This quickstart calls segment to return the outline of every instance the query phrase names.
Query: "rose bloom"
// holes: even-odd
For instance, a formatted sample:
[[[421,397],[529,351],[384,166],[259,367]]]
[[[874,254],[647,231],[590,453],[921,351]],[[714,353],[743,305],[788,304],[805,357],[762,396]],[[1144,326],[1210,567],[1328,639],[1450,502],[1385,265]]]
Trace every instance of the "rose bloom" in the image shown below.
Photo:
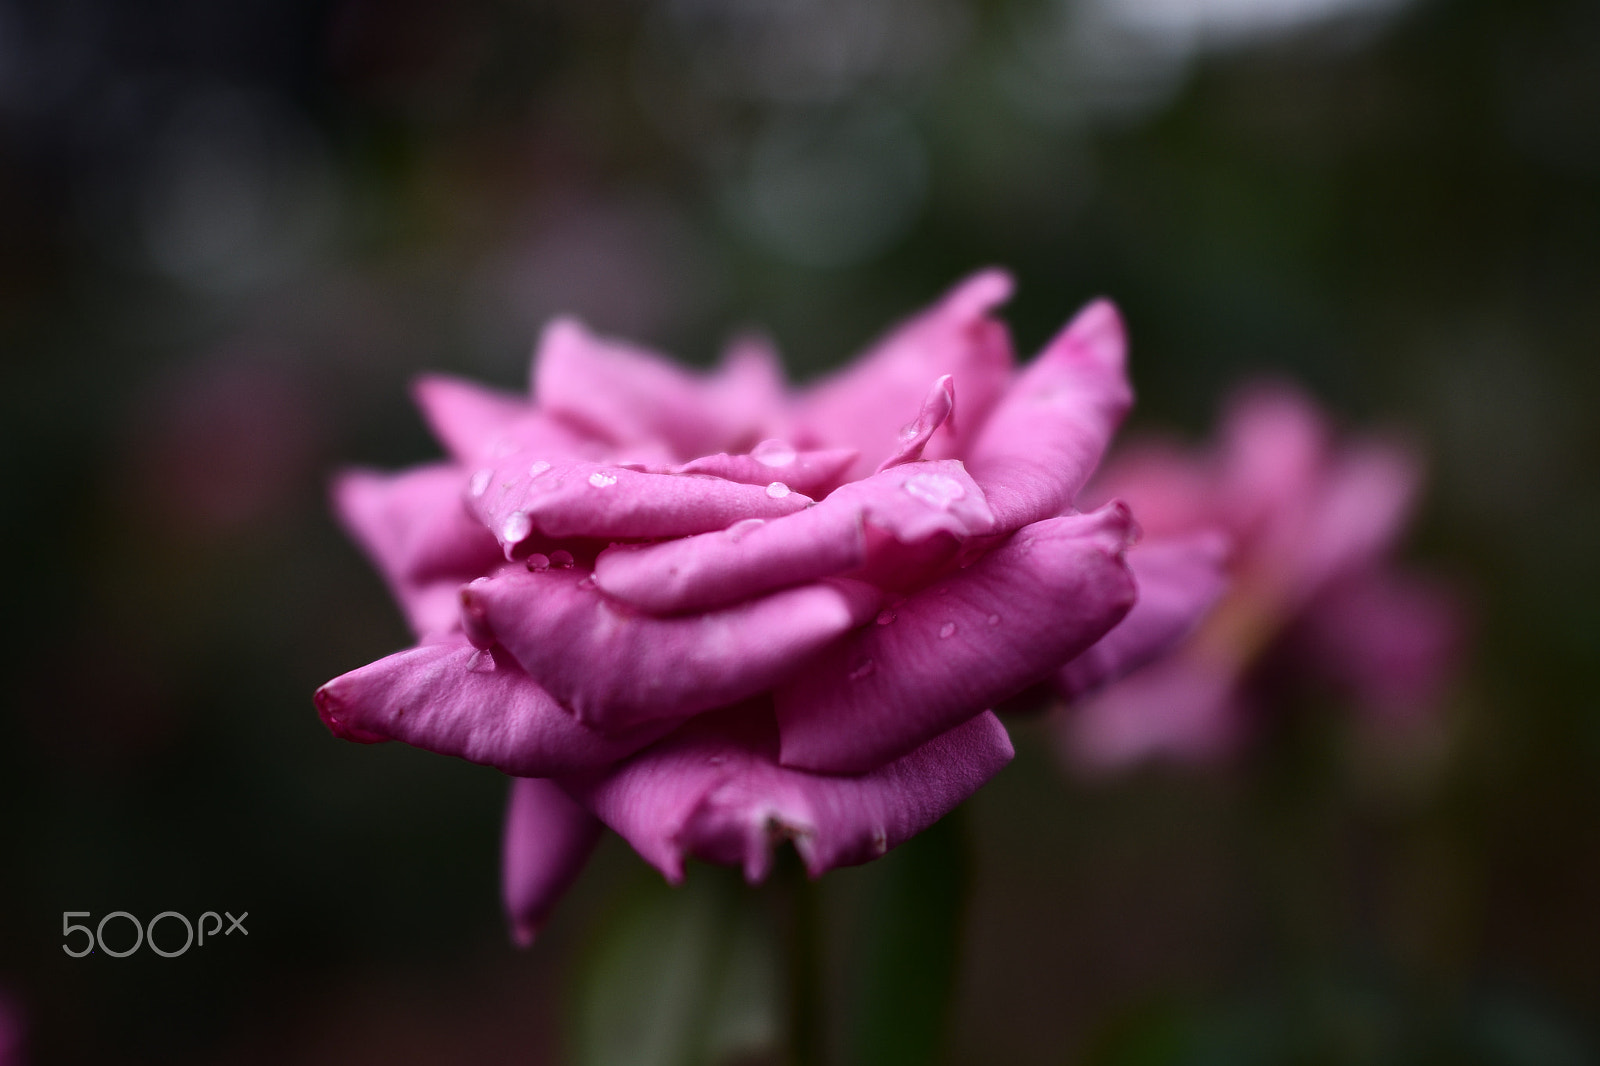
[[[504,893],[517,938],[528,942],[580,868],[604,824],[676,883],[688,856],[741,867],[752,882],[768,874],[775,844],[790,840],[810,874],[875,858],[940,819],[1005,765],[1014,752],[991,707],[1048,678],[1109,631],[1136,600],[1135,580],[1123,558],[1133,523],[1119,502],[1082,514],[1072,506],[1131,402],[1122,323],[1110,303],[1091,303],[1025,369],[1016,367],[1006,327],[992,314],[1012,287],[1003,273],[983,272],[885,336],[859,362],[796,393],[787,392],[776,357],[759,341],[737,342],[716,371],[700,376],[563,319],[548,325],[536,350],[531,397],[508,395],[440,376],[419,381],[415,398],[451,459],[393,475],[351,471],[333,489],[338,515],[384,574],[419,639],[417,645],[333,680],[315,695],[320,715],[335,735],[364,742],[393,739],[488,765],[514,777],[505,834]]]
[[[1286,681],[1340,690],[1382,721],[1399,726],[1422,724],[1454,667],[1461,629],[1460,606],[1446,588],[1399,570],[1390,559],[1419,489],[1421,466],[1412,448],[1373,436],[1340,442],[1311,400],[1289,386],[1260,384],[1241,391],[1228,406],[1217,445],[1195,451],[1164,442],[1144,442],[1113,458],[1084,499],[1125,499],[1138,515],[1144,539],[1128,557],[1140,573],[1140,603],[1095,649],[1058,672],[1057,685],[1073,703],[1060,718],[1066,755],[1081,768],[1113,768],[1151,757],[1208,762],[1237,752],[1267,703],[1282,694]],[[1195,597],[1206,595],[1192,549],[1209,541],[1228,575],[1209,589],[1218,602],[1195,627]],[[1150,661],[1164,641],[1178,643],[1175,649]],[[1107,678],[1125,678],[1096,694]]]

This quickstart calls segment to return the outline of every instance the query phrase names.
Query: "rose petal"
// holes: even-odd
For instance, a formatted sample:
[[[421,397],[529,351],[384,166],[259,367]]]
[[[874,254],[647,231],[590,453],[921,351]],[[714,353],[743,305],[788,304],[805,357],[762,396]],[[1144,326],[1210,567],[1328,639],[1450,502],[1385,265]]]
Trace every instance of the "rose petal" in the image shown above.
[[[1171,650],[1193,631],[1226,587],[1227,540],[1219,534],[1203,533],[1142,542],[1125,556],[1136,581],[1138,599],[1127,615],[1106,635],[1056,673],[1056,685],[1069,701],[1114,682]]]
[[[1066,709],[1063,713],[1063,755],[1085,772],[1113,771],[1147,759],[1164,758],[1187,763],[1204,763],[1227,757],[1242,743],[1246,715],[1239,692],[1234,662],[1183,652],[1153,662],[1114,685]]]
[[[615,549],[602,553],[596,563],[596,580],[607,593],[659,614],[732,603],[771,590],[846,572],[862,565],[866,558],[865,526],[869,524],[904,544],[919,543],[942,533],[961,539],[989,533],[995,525],[981,491],[956,460],[908,463],[843,486],[808,510],[757,525],[741,524],[720,532],[632,549]]]
[[[1113,505],[1092,514],[1053,519],[1026,527],[965,570],[959,571],[880,616],[880,622],[841,641],[774,694],[785,765],[827,772],[861,772],[895,757],[1046,676],[1101,637],[1126,614],[1136,597],[1133,579],[1122,559],[1132,525],[1125,507]]]
[[[898,327],[854,364],[816,384],[801,397],[796,409],[796,424],[815,441],[853,446],[861,456],[848,476],[856,480],[870,473],[877,458],[897,451],[902,415],[922,402],[931,380],[950,374],[963,405],[960,426],[949,424],[927,444],[930,459],[964,455],[973,434],[981,427],[1007,385],[1014,360],[1006,327],[991,312],[1011,294],[1012,282],[1003,271],[991,270],[976,274],[951,290],[937,304]]]
[[[1414,718],[1434,707],[1459,663],[1466,625],[1464,604],[1448,587],[1419,577],[1385,571],[1375,571],[1344,582],[1318,599],[1310,608],[1297,634],[1298,651],[1321,673],[1354,692],[1364,708],[1398,719]]]
[[[870,861],[929,826],[977,790],[1010,760],[1014,752],[1003,727],[991,713],[980,713],[901,758],[857,776],[818,775],[777,765],[777,736],[769,709],[757,706],[702,717],[617,768],[562,782],[573,794],[675,884],[682,879],[685,856],[692,854],[708,861],[740,865],[751,882],[762,880],[771,869],[773,845],[791,839],[812,878],[834,867]]]
[[[1398,445],[1369,443],[1347,447],[1332,464],[1311,511],[1298,560],[1300,587],[1307,596],[1341,578],[1370,568],[1392,550],[1407,524],[1422,479],[1421,464],[1412,452]]]
[[[665,727],[653,726],[606,736],[580,722],[503,652],[481,652],[459,637],[399,652],[328,682],[315,695],[320,717],[336,735],[363,742],[393,740],[490,766],[516,776],[552,776],[610,764],[662,735]]]
[[[585,721],[607,730],[624,729],[648,721],[681,717],[742,700],[782,681],[812,654],[876,613],[879,598],[872,588],[851,581],[808,585],[690,617],[656,618],[641,614],[602,595],[585,576],[575,572],[510,572],[474,582],[462,590],[463,611],[480,618],[481,633],[501,643],[538,682]]]
[[[797,450],[781,439],[769,439],[761,442],[749,453],[737,455],[723,453],[699,458],[663,471],[678,474],[702,474],[751,485],[767,486],[779,481],[789,489],[814,498],[826,495],[840,484],[844,473],[858,457],[852,449]]]
[[[793,421],[782,362],[772,342],[763,335],[745,334],[734,339],[724,353],[721,365],[705,383],[712,409],[728,413],[731,423],[743,428],[729,429],[727,447],[740,447],[765,438],[789,439],[793,432]]]
[[[462,584],[489,571],[500,559],[494,539],[460,505],[463,471],[453,465],[437,464],[394,475],[359,470],[347,471],[336,478],[331,491],[335,511],[349,534],[364,548],[401,605],[418,636],[454,629],[458,618],[455,591]]]
[[[642,538],[673,537],[722,529],[742,519],[775,517],[803,510],[812,500],[801,493],[698,476],[646,473],[610,464],[562,460],[550,461],[526,452],[518,452],[474,472],[469,483],[468,508],[494,534],[509,558],[516,545],[536,531],[548,537]]]
[[[581,871],[598,840],[603,824],[553,782],[537,778],[515,778],[511,783],[502,846],[502,895],[515,943],[527,948],[543,927],[553,909]]]
[[[413,397],[434,435],[452,456],[462,463],[470,463],[484,456],[509,428],[533,410],[526,398],[483,387],[474,383],[443,374],[423,374],[412,385]]]
[[[915,420],[901,429],[899,447],[877,468],[879,473],[894,466],[919,460],[935,431],[952,418],[955,401],[952,375],[944,375],[933,383]]]
[[[1020,375],[990,416],[970,451],[967,468],[986,494],[1001,529],[1013,529],[1066,512],[1092,474],[1133,399],[1125,368],[1126,336],[1119,314],[1108,300],[1088,304]]]
[[[750,366],[742,361],[725,378],[708,380],[692,374],[641,348],[592,334],[574,319],[558,318],[547,326],[539,344],[535,376],[537,398],[540,408],[619,445],[658,441],[668,444],[680,460],[747,445],[758,439],[771,409],[743,410],[739,403],[751,395]]]

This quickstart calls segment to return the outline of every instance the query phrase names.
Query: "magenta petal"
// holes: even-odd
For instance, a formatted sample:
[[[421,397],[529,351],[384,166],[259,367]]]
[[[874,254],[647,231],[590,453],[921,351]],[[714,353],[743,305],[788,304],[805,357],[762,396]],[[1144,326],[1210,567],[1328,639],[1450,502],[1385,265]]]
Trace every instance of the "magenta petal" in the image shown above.
[[[1165,759],[1187,763],[1207,763],[1231,755],[1243,740],[1246,715],[1241,705],[1235,663],[1182,652],[1154,662],[1126,678],[1064,711],[1063,754],[1086,771],[1111,771],[1149,759]]]
[[[508,801],[502,848],[502,897],[516,944],[529,947],[554,908],[581,871],[598,840],[603,825],[593,815],[552,782],[537,778],[514,778]]]
[[[468,381],[441,374],[424,374],[413,383],[413,396],[435,436],[452,456],[461,462],[470,463],[485,455],[510,427],[532,412],[532,406],[525,398],[484,387]]]
[[[535,531],[550,537],[640,538],[673,537],[722,529],[744,518],[773,518],[803,510],[812,500],[783,486],[758,486],[699,476],[646,473],[611,464],[544,459],[527,452],[517,452],[473,473],[468,486],[468,506],[508,552]]]
[[[576,321],[562,318],[549,323],[540,341],[535,374],[535,393],[540,408],[619,445],[656,441],[666,442],[681,459],[744,446],[758,439],[770,409],[746,410],[738,406],[739,399],[750,395],[749,367],[741,362],[723,379],[707,379],[685,371],[642,348],[591,334]]]
[[[855,480],[871,472],[878,457],[894,453],[901,443],[898,437],[904,415],[923,401],[929,382],[948,373],[963,402],[959,430],[951,423],[927,445],[931,458],[960,456],[1005,389],[1014,359],[1006,327],[991,312],[1009,297],[1013,283],[1003,271],[988,270],[967,279],[944,296],[940,302],[896,328],[855,363],[815,385],[802,396],[795,411],[798,425],[815,440],[854,447],[861,457],[849,475]]]
[[[1458,665],[1467,624],[1461,599],[1444,585],[1413,576],[1377,571],[1343,582],[1318,599],[1308,612],[1299,635],[1301,649],[1323,674],[1352,690],[1365,708],[1403,720],[1427,712],[1435,705]]]
[[[774,695],[785,765],[827,772],[860,772],[900,755],[980,711],[1042,679],[1105,634],[1127,613],[1135,598],[1134,582],[1122,558],[1132,524],[1125,507],[1115,504],[1094,513],[1048,520],[1026,527],[968,568],[911,597],[872,625],[840,642]]]
[[[967,467],[988,498],[1001,529],[1012,529],[1066,512],[1092,474],[1133,399],[1125,368],[1126,338],[1120,315],[1108,300],[1088,304],[1019,376],[991,415],[968,456]]]
[[[955,398],[952,375],[944,375],[933,383],[915,420],[901,429],[899,447],[879,467],[877,472],[920,459],[934,432],[947,422],[954,412]]]
[[[1074,699],[1123,677],[1171,650],[1193,630],[1226,588],[1227,541],[1220,535],[1207,533],[1142,542],[1125,556],[1137,586],[1137,601],[1124,619],[1102,638],[1056,673],[1057,685],[1067,699]]]
[[[879,595],[868,586],[849,581],[807,585],[691,617],[655,618],[608,599],[578,572],[510,572],[474,582],[462,590],[463,611],[477,615],[485,629],[545,687],[583,720],[605,730],[624,729],[648,721],[682,717],[742,700],[774,686],[814,653],[877,612]]]
[[[713,409],[723,413],[730,423],[723,447],[738,447],[768,437],[791,438],[793,421],[782,362],[773,344],[765,336],[745,335],[735,339],[725,351],[721,364],[705,384],[709,402]]]
[[[456,590],[460,585],[488,571],[500,560],[494,539],[466,511],[460,501],[464,473],[457,467],[438,463],[395,475],[356,470],[345,472],[335,480],[332,490],[334,507],[343,525],[372,559],[406,613],[411,626],[418,636],[450,630],[457,622]]]
[[[751,485],[765,486],[780,482],[789,489],[815,498],[825,495],[839,485],[845,472],[858,457],[852,449],[797,450],[781,439],[769,439],[761,442],[747,454],[731,455],[723,453],[699,458],[672,468],[669,473],[707,475]]]
[[[336,735],[366,743],[390,739],[497,768],[515,776],[552,776],[605,765],[627,755],[660,736],[665,728],[651,727],[608,736],[582,724],[503,653],[480,652],[459,638],[401,651],[326,683],[314,697],[321,717]]]
[[[1393,548],[1407,521],[1421,481],[1421,464],[1411,452],[1398,446],[1366,444],[1349,447],[1334,461],[1307,517],[1307,525],[1297,561],[1302,589],[1309,594],[1339,578],[1368,569]]]
[[[752,706],[703,718],[616,768],[562,783],[671,881],[681,881],[686,855],[742,867],[749,881],[760,881],[771,870],[773,846],[791,839],[812,878],[834,867],[870,861],[936,822],[1006,765],[1014,753],[1003,727],[991,713],[981,713],[892,762],[855,776],[819,775],[778,765],[770,712]]]
[[[607,593],[654,612],[674,612],[725,604],[775,589],[842,573],[862,565],[866,557],[865,523],[905,544],[917,544],[943,532],[960,539],[989,533],[995,524],[981,492],[957,460],[907,463],[842,487],[808,510],[760,524],[741,524],[721,532],[632,549],[612,549],[601,554],[596,564],[596,580]]]

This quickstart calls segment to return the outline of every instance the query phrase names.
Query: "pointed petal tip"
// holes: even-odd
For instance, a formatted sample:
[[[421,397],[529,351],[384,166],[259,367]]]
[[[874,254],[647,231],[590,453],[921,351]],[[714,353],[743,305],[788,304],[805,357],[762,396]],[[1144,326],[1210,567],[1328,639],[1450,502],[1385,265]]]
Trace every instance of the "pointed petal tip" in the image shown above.
[[[1008,271],[998,267],[991,267],[979,271],[960,282],[952,289],[946,299],[945,304],[957,317],[968,318],[981,316],[1009,300],[1015,288],[1014,280]]]
[[[1126,325],[1119,309],[1109,298],[1100,297],[1091,301],[1075,315],[1063,332],[1063,339],[1069,347],[1087,354],[1104,365],[1120,366],[1125,362],[1127,345]]]

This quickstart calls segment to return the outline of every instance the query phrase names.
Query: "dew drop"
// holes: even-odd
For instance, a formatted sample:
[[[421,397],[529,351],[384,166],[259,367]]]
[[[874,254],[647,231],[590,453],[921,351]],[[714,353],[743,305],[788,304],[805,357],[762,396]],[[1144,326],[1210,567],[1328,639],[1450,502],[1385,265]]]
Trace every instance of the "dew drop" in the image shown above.
[[[574,565],[574,559],[571,553],[563,549],[558,549],[550,553],[550,567],[556,569],[572,569]]]
[[[947,621],[939,628],[939,637],[946,640],[955,634],[957,627],[954,622]]]
[[[881,827],[874,830],[872,838],[872,846],[874,853],[880,856],[886,853],[888,849],[886,831]]]
[[[966,494],[964,487],[957,480],[942,474],[922,472],[912,475],[902,485],[907,493],[927,504],[943,510],[949,510],[953,503],[964,498]]]
[[[531,464],[528,471],[530,476],[534,477],[538,477],[551,469],[551,463],[544,460],[537,460]]]
[[[793,463],[797,457],[797,452],[788,442],[778,439],[768,439],[760,442],[751,451],[751,456],[766,467],[784,467]]]
[[[525,512],[517,511],[508,516],[503,525],[502,532],[504,541],[509,544],[516,544],[524,539],[531,533],[532,523],[530,516]]]
[[[758,518],[748,518],[735,522],[724,531],[730,540],[737,543],[754,530],[765,524],[765,520]]]
[[[779,499],[786,497],[790,494],[791,490],[784,482],[776,481],[769,484],[766,489],[766,493],[770,498]]]
[[[548,570],[551,565],[551,559],[544,554],[535,552],[529,555],[526,561],[526,566],[529,571],[534,572],[542,572]]]
[[[876,623],[881,626],[886,626],[893,623],[897,617],[896,613],[892,610],[885,610],[877,614]]]
[[[848,675],[849,679],[853,681],[857,681],[862,680],[872,675],[875,670],[875,664],[873,660],[867,659],[853,669]]]
[[[990,626],[998,626],[1001,621],[1000,615],[996,613],[991,613],[987,618],[987,624]]]
[[[616,475],[600,471],[596,471],[588,477],[589,484],[597,488],[603,488],[611,486],[615,484],[617,479]]]
[[[587,590],[597,588],[597,582],[594,574],[591,572],[579,581],[576,587],[581,590]]]
[[[481,469],[472,475],[469,488],[473,498],[481,497],[487,489],[493,474],[491,469]]]

